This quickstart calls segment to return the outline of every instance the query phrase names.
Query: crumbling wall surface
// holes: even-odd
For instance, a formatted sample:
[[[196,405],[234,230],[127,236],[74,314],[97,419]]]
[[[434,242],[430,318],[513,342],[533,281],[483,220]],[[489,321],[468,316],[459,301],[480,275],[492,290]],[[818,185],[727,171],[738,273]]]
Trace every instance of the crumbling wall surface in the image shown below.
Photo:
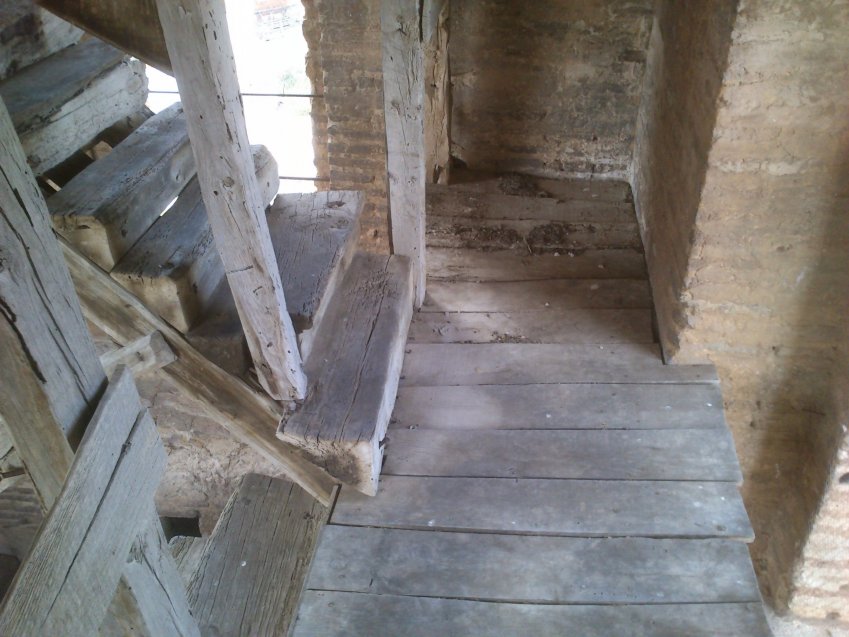
[[[849,0],[741,0],[734,26],[706,168],[694,216],[691,193],[686,207],[655,185],[653,194],[637,188],[649,255],[684,250],[670,280],[652,272],[666,356],[677,363],[712,361],[719,369],[730,424],[744,470],[743,494],[757,535],[752,551],[764,593],[777,607],[846,621],[849,596],[846,565],[849,552],[849,529],[839,463],[834,464],[838,439],[846,436],[847,411],[838,400],[849,392],[846,325],[849,312],[849,61]],[[686,130],[674,116],[655,124],[681,132]],[[667,148],[657,143],[647,154],[656,160]]]
[[[475,169],[519,172],[541,176],[596,175],[625,178],[629,169],[653,5],[653,0],[550,0],[546,2],[517,2],[509,0],[469,0],[451,3],[449,46],[452,90],[451,154]]]
[[[314,51],[315,38],[308,34],[311,60],[317,54],[322,75],[320,82],[313,82],[323,87],[325,119],[314,109],[314,130],[320,131],[324,125],[327,131],[327,161],[331,188],[364,191],[365,205],[361,221],[361,247],[379,252],[388,252],[389,246],[386,161],[386,145],[383,112],[382,65],[380,19],[380,0],[304,0],[308,20],[318,20],[318,50]]]

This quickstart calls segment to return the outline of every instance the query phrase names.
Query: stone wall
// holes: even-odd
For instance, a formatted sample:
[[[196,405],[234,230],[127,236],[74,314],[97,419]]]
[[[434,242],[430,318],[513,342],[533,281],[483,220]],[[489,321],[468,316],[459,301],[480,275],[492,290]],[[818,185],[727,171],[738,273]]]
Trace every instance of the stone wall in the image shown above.
[[[653,6],[653,0],[550,0],[546,2],[516,2],[509,0],[466,0],[451,3],[449,50],[452,86],[451,153],[471,168],[500,171],[512,171],[550,177],[582,175],[628,176]]]
[[[651,269],[665,354],[673,363],[711,361],[719,368],[727,413],[744,470],[743,494],[758,538],[751,548],[765,595],[778,606],[816,616],[846,619],[849,593],[845,575],[849,536],[840,465],[834,465],[837,442],[845,433],[847,411],[838,399],[848,393],[846,320],[849,315],[849,135],[849,0],[744,0],[739,4],[714,116],[707,107],[698,118],[683,104],[663,104],[668,99],[709,101],[717,70],[709,53],[694,44],[709,33],[700,24],[702,10],[667,14],[676,3],[664,0],[648,59],[664,62],[649,75],[638,138],[635,189]],[[727,24],[727,3],[718,2],[705,23]],[[707,136],[704,118],[716,118],[711,137]],[[703,175],[694,177],[690,171],[704,162]],[[842,580],[822,576],[843,571]],[[819,510],[818,524],[811,534],[811,523]],[[673,50],[686,59],[671,61]],[[682,63],[691,73],[676,72]]]

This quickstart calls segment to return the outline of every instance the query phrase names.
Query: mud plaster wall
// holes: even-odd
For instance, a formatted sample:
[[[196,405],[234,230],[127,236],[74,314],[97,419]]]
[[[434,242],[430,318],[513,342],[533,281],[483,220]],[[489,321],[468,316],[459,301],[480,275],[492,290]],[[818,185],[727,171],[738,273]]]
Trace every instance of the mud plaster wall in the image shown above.
[[[544,2],[517,2],[509,0],[466,0],[451,2],[449,49],[452,87],[451,154],[472,168],[501,171],[512,171],[555,178],[570,175],[602,175],[621,178],[627,176],[633,151],[634,134],[653,7],[653,0],[551,0]]]
[[[360,246],[378,252],[389,252],[386,162],[386,147],[383,110],[381,35],[380,30],[380,0],[304,0],[306,15],[304,30],[310,52],[310,63],[307,70],[314,86],[321,86],[324,94],[324,114],[313,108],[313,127],[319,137],[326,130],[327,172],[319,174],[330,179],[324,188],[358,190],[365,193],[365,205],[361,219]]]
[[[849,546],[845,485],[839,481],[847,458],[833,465],[841,436],[845,442],[847,378],[847,318],[849,311],[849,86],[849,0],[756,0],[740,2],[722,79],[712,137],[705,137],[706,122],[688,114],[687,100],[707,101],[717,72],[710,55],[694,44],[708,36],[705,26],[727,24],[727,4],[713,3],[714,14],[700,18],[693,2],[677,16],[668,14],[673,2],[661,2],[660,32],[653,35],[646,94],[638,135],[634,187],[649,260],[665,354],[675,363],[714,362],[720,372],[728,417],[744,470],[743,494],[758,538],[751,548],[764,593],[777,605],[812,616],[846,619],[849,595],[846,564]],[[701,184],[679,178],[707,153]],[[809,531],[823,493],[825,497],[813,533]],[[676,52],[688,60],[672,60]],[[700,117],[712,117],[709,108]]]

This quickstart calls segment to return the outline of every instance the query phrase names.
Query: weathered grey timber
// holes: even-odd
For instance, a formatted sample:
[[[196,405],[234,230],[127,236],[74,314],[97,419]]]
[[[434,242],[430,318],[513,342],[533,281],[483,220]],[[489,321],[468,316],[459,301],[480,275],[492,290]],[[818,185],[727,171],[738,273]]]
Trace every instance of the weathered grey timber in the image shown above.
[[[152,309],[179,330],[185,332],[195,323],[217,287],[225,278],[225,271],[215,244],[197,179],[193,178],[165,214],[156,216],[153,223],[111,271],[111,275]],[[273,200],[279,188],[277,163],[265,146],[252,146],[252,155],[263,202]],[[186,136],[186,150],[191,154]]]
[[[38,538],[0,609],[0,633],[11,635],[92,635],[105,615],[121,576],[137,529],[150,519],[150,508],[160,476],[165,467],[166,457],[153,422],[141,406],[130,372],[126,371],[109,385],[85,433],[60,496],[46,517]]]
[[[477,343],[500,342],[529,343],[654,343],[651,309],[588,309],[554,310],[547,309],[512,312],[428,312],[422,311],[414,316],[410,329],[409,340],[416,343]],[[436,284],[431,281],[431,289]]]
[[[458,192],[479,193],[495,193],[512,195],[535,199],[547,197],[565,201],[570,200],[579,200],[633,203],[629,182],[605,179],[567,178],[557,180],[513,173],[504,175],[495,175],[467,169],[455,173],[451,189]]]
[[[123,53],[98,40],[89,40],[58,52],[32,65],[0,84],[0,95],[6,103],[34,174],[40,174],[56,165],[81,148],[91,143],[98,133],[121,119],[141,109],[146,98],[146,83],[142,63],[125,58]]]
[[[738,482],[742,479],[730,433],[726,428],[705,429],[647,430],[456,430],[435,429],[395,430],[390,436],[392,452],[385,471],[394,475],[582,479],[716,481]]]
[[[718,537],[752,541],[753,532],[735,484],[721,482],[621,481],[611,488],[611,481],[533,479],[400,476],[391,475],[394,450],[390,441],[389,460],[381,480],[379,498],[368,497],[349,489],[343,490],[334,508],[333,522],[338,525],[433,530],[497,532],[511,534],[578,536],[586,537],[673,537],[696,538]]]
[[[185,585],[188,586],[199,564],[204,552],[206,543],[208,538],[181,536],[175,536],[169,542],[169,547],[181,578]]]
[[[188,586],[190,603],[203,635],[219,635],[252,637],[256,635],[286,635],[296,609],[320,532],[329,511],[298,486],[283,480],[248,473],[225,508],[209,540]]]
[[[303,399],[306,394],[306,382],[294,330],[286,309],[286,304],[265,215],[265,206],[254,174],[223,0],[157,0],[157,6],[172,66],[186,111],[189,134],[198,169],[198,179],[213,235],[236,303],[259,381],[274,399]]]
[[[474,635],[478,637],[503,637],[507,635],[533,635],[537,637],[562,637],[566,635],[579,635],[583,637],[609,637],[613,635],[627,635],[631,637],[748,637],[772,637],[759,603],[673,604],[604,606],[586,605],[496,604],[476,601],[321,591],[307,591],[301,606],[293,637],[349,637],[355,635],[403,635],[407,637],[431,637],[435,635]]]
[[[718,382],[715,369],[712,365],[670,366],[661,364],[658,347],[649,345],[613,344],[609,345],[561,344],[489,344],[476,345],[454,344],[408,344],[401,384],[405,386],[435,386],[484,384],[595,383],[670,383],[677,384]]]
[[[62,239],[61,245],[86,318],[121,345],[125,345],[154,331],[160,331],[178,359],[161,369],[186,397],[195,400],[207,414],[231,433],[238,440],[250,446],[264,457],[279,464],[281,471],[325,504],[329,502],[334,484],[330,478],[276,438],[274,433],[285,412],[284,408],[264,394],[254,390],[213,364],[190,345],[180,333],[154,313]]]
[[[424,301],[426,281],[425,236],[425,212],[426,156],[424,134],[425,83],[422,38],[422,19],[420,3],[403,0],[381,0],[380,7],[385,130],[387,147],[387,171],[389,191],[390,224],[393,252],[410,258],[414,275],[416,308]]]
[[[55,229],[86,255],[108,272],[160,216],[196,172],[187,133],[184,112],[179,102],[148,120],[106,156],[94,163],[74,178],[47,201]]]
[[[428,248],[428,275],[433,280],[470,281],[523,281],[574,278],[583,279],[647,279],[644,256],[640,251],[633,249],[590,250],[574,253],[532,255],[523,247],[511,250],[499,250],[486,252],[472,249],[452,248]]]
[[[719,539],[683,540],[632,538],[578,538],[364,528],[330,525],[324,528],[308,582],[309,589],[531,603],[604,603],[613,604],[754,602],[760,599],[746,544]]]
[[[449,53],[448,46],[449,36],[450,4],[449,0],[424,0],[421,5],[422,21],[423,66],[425,89],[424,98],[425,168],[428,183],[448,183],[451,167],[450,144],[450,124],[451,114]]]
[[[308,398],[290,419],[282,423],[278,435],[284,441],[299,448],[336,478],[369,495],[376,493],[383,452],[381,443],[386,431],[397,391],[397,384],[404,355],[404,346],[413,306],[413,286],[411,265],[407,257],[360,254],[355,256],[328,307],[321,332],[317,334],[307,365],[307,373],[311,379]]]
[[[716,384],[665,384],[659,385],[637,384],[630,385],[612,384],[540,384],[425,387],[400,387],[392,421],[400,428],[495,429],[661,429],[725,427],[722,396]]]
[[[125,366],[135,375],[161,368],[175,361],[177,357],[174,351],[168,344],[161,332],[157,331],[131,342],[127,345],[116,350],[111,351],[101,356],[100,361],[107,376],[111,377],[119,366]]]
[[[37,7],[29,0],[7,0],[0,8],[0,81],[23,68],[77,42],[82,35],[82,31],[51,13]]]

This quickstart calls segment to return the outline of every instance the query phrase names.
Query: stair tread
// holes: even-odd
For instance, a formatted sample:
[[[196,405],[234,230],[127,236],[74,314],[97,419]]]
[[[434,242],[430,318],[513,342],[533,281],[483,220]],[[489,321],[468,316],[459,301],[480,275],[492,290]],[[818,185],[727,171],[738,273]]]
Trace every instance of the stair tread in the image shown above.
[[[284,480],[248,473],[229,501],[208,541],[187,587],[189,604],[201,632],[235,636],[265,634],[284,635],[293,619],[321,527],[326,521],[328,510],[297,485]]]
[[[105,270],[110,271],[122,256],[137,242],[196,173],[182,108],[178,102],[149,119],[107,155],[84,170],[47,201],[55,229]]]
[[[749,542],[753,539],[753,531],[736,485],[722,482],[678,482],[450,477],[435,477],[382,475],[378,498],[369,497],[350,489],[343,489],[333,510],[332,524],[407,529],[490,532],[513,534],[594,537],[670,537],[697,538],[720,537]],[[393,448],[391,443],[387,462],[392,463]]]
[[[740,637],[772,637],[761,603],[741,603],[618,605],[493,604],[489,602],[438,598],[328,591],[306,591],[292,637],[348,637],[352,635],[403,635],[407,637],[431,637],[435,635],[474,635],[478,637],[502,637],[506,635],[533,635],[537,637],[561,637],[565,635],[580,635],[584,637],[608,637],[612,635],[650,635],[654,637]]]
[[[215,290],[224,278],[224,268],[215,246],[199,184],[196,177],[192,177],[171,208],[164,214],[156,218],[154,222],[113,268],[111,275],[178,329],[185,333],[208,304]],[[277,164],[265,146],[251,146],[252,153],[262,194],[265,201],[271,201],[278,192]]]
[[[0,84],[0,95],[5,102],[34,172],[39,174],[54,166],[93,140],[94,136],[120,119],[138,111],[143,107],[146,95],[143,65],[126,57],[122,52],[97,39],[90,39],[57,52],[29,66]]]
[[[82,37],[83,31],[47,11],[36,6],[32,0],[5,0],[0,7],[0,81],[30,65],[68,46],[75,44]]]
[[[631,189],[628,182],[612,179],[561,178],[553,179],[513,173],[505,174],[497,174],[468,169],[452,170],[450,189],[457,191],[505,194],[534,198],[541,197],[549,197],[563,200],[576,199],[607,201],[631,201]]]
[[[412,272],[409,260],[404,257],[358,253],[354,257],[333,297],[329,301],[326,317],[305,363],[305,370],[310,383],[307,400],[280,428],[277,436],[301,449],[338,479],[368,493],[376,492],[382,454],[380,443],[386,431],[394,402],[413,302]]]

